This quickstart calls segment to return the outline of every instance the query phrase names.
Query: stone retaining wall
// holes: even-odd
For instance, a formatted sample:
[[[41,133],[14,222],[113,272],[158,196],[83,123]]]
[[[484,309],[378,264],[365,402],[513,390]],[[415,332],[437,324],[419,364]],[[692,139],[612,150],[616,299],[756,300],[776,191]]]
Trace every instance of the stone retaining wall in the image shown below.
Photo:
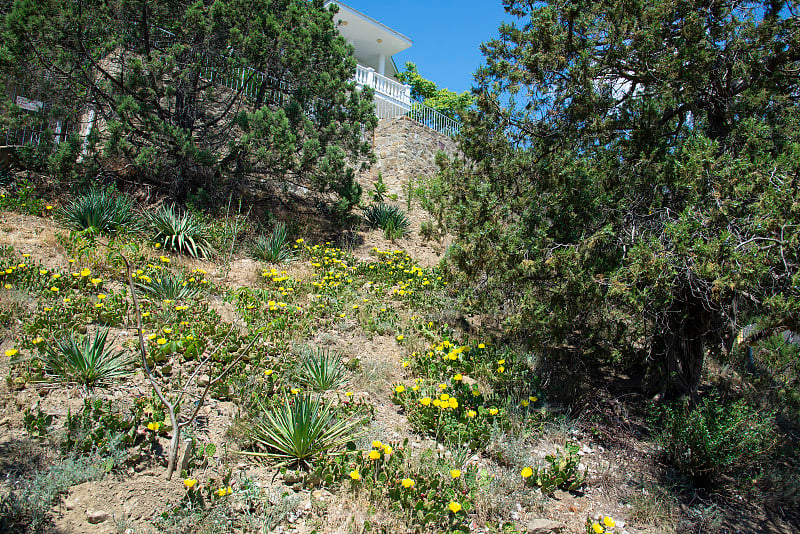
[[[439,170],[435,162],[435,155],[441,150],[452,157],[457,151],[457,144],[453,139],[427,127],[407,117],[380,120],[374,132],[374,150],[377,161],[361,180],[366,190],[371,189],[371,184],[376,180],[380,171],[390,194],[397,194],[400,199],[405,197],[403,189],[410,181],[422,176],[431,176]]]

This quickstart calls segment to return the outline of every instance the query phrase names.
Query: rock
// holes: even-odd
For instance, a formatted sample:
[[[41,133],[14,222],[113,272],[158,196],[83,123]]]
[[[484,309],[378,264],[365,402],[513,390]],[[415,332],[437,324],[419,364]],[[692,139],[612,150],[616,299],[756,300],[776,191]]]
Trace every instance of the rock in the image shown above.
[[[203,374],[198,378],[198,382],[197,383],[199,387],[204,387],[208,385],[210,381],[211,380],[209,375],[205,374]]]
[[[73,510],[78,504],[78,502],[74,500],[68,500],[64,501],[64,508],[67,510]]]
[[[98,524],[104,522],[109,519],[109,512],[102,510],[98,510],[88,509],[86,512],[87,519],[90,524]]]
[[[291,485],[300,482],[302,482],[304,478],[303,474],[299,471],[287,471],[283,476],[284,481],[287,485]]]
[[[541,518],[535,519],[528,522],[526,532],[529,534],[558,534],[564,532],[566,528],[566,524],[559,522]]]

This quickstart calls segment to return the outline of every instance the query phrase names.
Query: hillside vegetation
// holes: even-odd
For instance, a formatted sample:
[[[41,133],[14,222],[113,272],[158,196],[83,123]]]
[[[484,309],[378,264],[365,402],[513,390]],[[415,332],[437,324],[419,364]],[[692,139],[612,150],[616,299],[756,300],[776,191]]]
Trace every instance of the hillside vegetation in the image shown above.
[[[37,116],[5,100],[0,116],[4,128],[98,120],[85,142],[78,135],[17,147],[0,175],[0,322],[2,329],[0,441],[0,531],[69,533],[268,532],[782,533],[800,531],[800,356],[800,220],[799,7],[796,2],[504,2],[513,20],[481,47],[486,58],[471,96],[446,94],[409,67],[405,73],[418,92],[464,120],[456,157],[438,156],[439,173],[422,177],[356,176],[374,159],[367,139],[376,122],[369,91],[358,93],[350,80],[356,63],[320,0],[93,3],[22,0],[1,7],[0,72],[9,88],[16,83],[50,99]]]

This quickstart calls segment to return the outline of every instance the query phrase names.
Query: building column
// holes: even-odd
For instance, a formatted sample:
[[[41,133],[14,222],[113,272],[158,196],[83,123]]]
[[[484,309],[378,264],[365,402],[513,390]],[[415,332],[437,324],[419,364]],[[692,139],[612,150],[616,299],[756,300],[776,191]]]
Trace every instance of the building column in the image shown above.
[[[385,68],[386,58],[384,54],[379,54],[378,57],[378,73],[382,75],[385,75]]]

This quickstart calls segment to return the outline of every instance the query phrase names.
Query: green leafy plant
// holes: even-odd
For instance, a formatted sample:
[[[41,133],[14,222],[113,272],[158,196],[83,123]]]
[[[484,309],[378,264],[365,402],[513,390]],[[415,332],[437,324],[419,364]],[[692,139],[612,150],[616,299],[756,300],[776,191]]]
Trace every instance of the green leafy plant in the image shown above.
[[[523,476],[528,483],[539,487],[543,494],[550,495],[557,489],[568,491],[576,490],[584,484],[587,473],[586,467],[582,473],[579,468],[580,463],[579,448],[577,444],[567,442],[563,451],[557,449],[556,453],[545,456],[545,466],[529,467],[523,468]]]
[[[209,233],[205,222],[193,214],[187,211],[180,212],[174,205],[162,205],[156,212],[147,214],[147,220],[154,234],[154,240],[166,249],[187,254],[193,257],[208,258],[213,254],[213,248],[209,241]]]
[[[65,382],[76,382],[89,389],[99,386],[105,386],[110,384],[115,380],[128,375],[130,371],[131,359],[129,354],[115,351],[106,345],[108,329],[100,329],[93,338],[87,336],[81,345],[76,339],[74,334],[56,339],[51,346],[46,349],[45,356],[45,364],[48,373]]]
[[[294,256],[294,252],[290,247],[288,230],[286,226],[283,222],[279,222],[268,236],[263,235],[259,235],[251,247],[251,253],[257,259],[273,263],[283,263],[291,260]]]
[[[43,413],[38,405],[36,408],[36,412],[29,408],[25,408],[23,423],[26,430],[32,437],[40,438],[46,436],[49,427],[52,423],[53,419],[53,415]]]
[[[709,397],[700,405],[692,408],[686,403],[665,408],[663,414],[663,431],[660,437],[667,459],[683,474],[702,484],[710,482],[718,475],[734,467],[740,472],[744,472],[755,464],[774,444],[772,417],[759,412],[741,400],[733,402],[725,402],[715,397]]]
[[[249,437],[264,450],[241,453],[250,456],[278,460],[279,465],[296,464],[308,466],[312,457],[331,452],[341,447],[362,433],[357,429],[363,422],[357,418],[341,418],[333,403],[321,397],[305,393],[291,397],[284,397],[281,403],[273,408],[262,407],[263,415],[253,421],[248,433]]]
[[[330,351],[324,348],[304,350],[301,359],[301,368],[300,381],[304,384],[319,392],[340,388],[346,385],[349,381],[346,368],[339,354]]]
[[[386,185],[383,180],[382,174],[379,171],[377,181],[373,185],[373,189],[370,193],[374,202],[382,203],[385,199],[385,197],[388,191],[388,187]]]
[[[73,414],[70,409],[64,422],[65,438],[61,446],[64,453],[74,452],[83,453],[107,449],[111,437],[115,437],[121,444],[130,445],[136,441],[137,436],[136,431],[137,427],[142,420],[144,410],[147,400],[143,398],[136,399],[127,416],[115,409],[111,400],[104,400],[92,397],[84,399],[83,408]]]
[[[386,237],[391,239],[395,239],[403,237],[409,233],[410,223],[405,213],[401,208],[383,203],[368,206],[363,210],[365,219],[370,227],[384,230]]]
[[[108,189],[93,189],[82,195],[75,198],[57,211],[57,216],[69,229],[90,234],[98,234],[113,235],[123,231],[133,232],[141,228],[141,222],[136,213],[134,202],[130,198]]]

